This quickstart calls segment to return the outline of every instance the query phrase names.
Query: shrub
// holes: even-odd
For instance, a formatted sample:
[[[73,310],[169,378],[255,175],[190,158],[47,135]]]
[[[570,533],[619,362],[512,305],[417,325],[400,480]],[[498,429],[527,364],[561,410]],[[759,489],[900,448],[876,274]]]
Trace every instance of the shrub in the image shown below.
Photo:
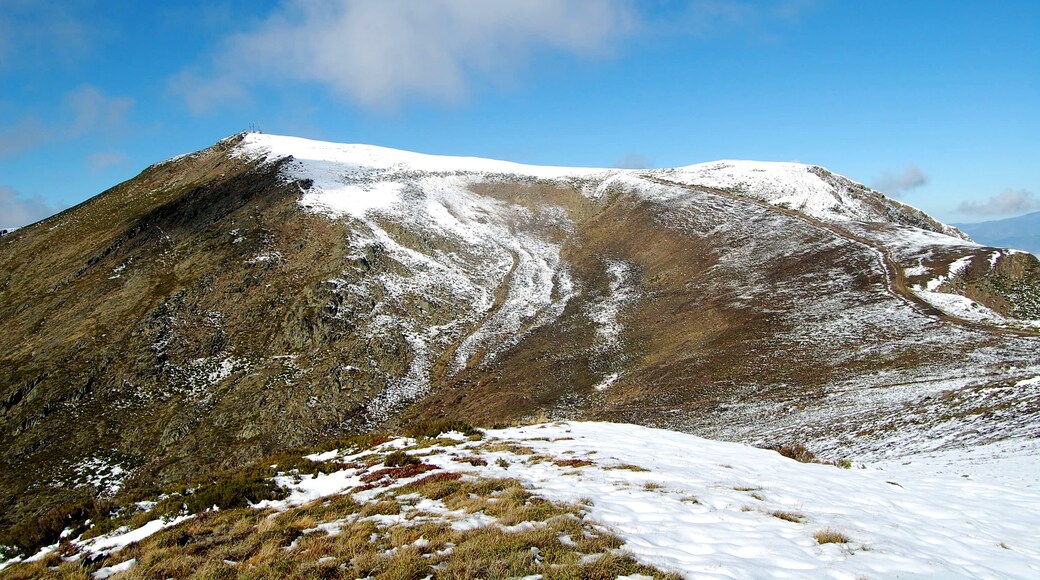
[[[488,464],[486,460],[478,457],[454,457],[452,460],[459,463],[467,463],[473,466],[485,466]]]
[[[814,453],[810,452],[802,443],[796,443],[792,445],[780,445],[771,448],[786,458],[787,457],[805,463],[815,463],[819,462]]]
[[[83,531],[87,519],[97,523],[106,522],[115,506],[107,501],[87,498],[81,500],[60,505],[54,508],[37,518],[30,518],[11,527],[0,539],[0,544],[14,547],[26,554],[33,553],[44,546],[57,542],[62,532],[67,528],[71,528],[78,533]]]
[[[215,506],[222,510],[231,508],[246,507],[264,500],[276,500],[286,497],[286,491],[259,472],[252,470],[243,470],[221,476],[202,486],[182,499],[190,513],[199,513]]]
[[[851,461],[847,459],[835,460],[821,460],[815,454],[800,443],[795,443],[790,445],[777,445],[765,448],[773,450],[784,456],[803,463],[813,463],[831,465],[846,469],[851,469],[852,465]]]
[[[389,467],[399,467],[407,465],[417,465],[422,462],[417,458],[400,450],[397,450],[387,455],[383,460],[383,464]]]

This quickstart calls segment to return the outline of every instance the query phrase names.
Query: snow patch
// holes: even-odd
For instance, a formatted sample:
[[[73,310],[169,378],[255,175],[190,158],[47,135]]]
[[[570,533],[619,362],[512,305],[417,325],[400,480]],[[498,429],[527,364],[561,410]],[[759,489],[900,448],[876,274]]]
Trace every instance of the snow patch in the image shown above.
[[[86,540],[73,542],[82,550],[98,555],[110,555],[133,543],[138,542],[166,528],[174,526],[193,518],[193,515],[182,515],[169,519],[162,518],[153,520],[133,530],[122,528],[111,533]]]
[[[96,456],[84,459],[71,467],[76,476],[71,483],[78,486],[83,485],[91,487],[99,496],[110,497],[118,493],[131,473],[116,461],[110,458]]]
[[[103,567],[99,569],[92,574],[93,577],[100,580],[106,579],[116,574],[130,570],[137,563],[137,559],[131,559],[116,565]]]
[[[1036,386],[1040,387],[1040,375],[1029,379],[1022,380],[1016,383],[1015,387],[1027,387]]]
[[[604,391],[606,390],[617,381],[620,375],[620,374],[616,372],[608,375],[599,383],[594,386],[594,389],[598,391]]]
[[[623,309],[634,301],[638,296],[638,290],[634,287],[635,271],[632,265],[620,260],[607,260],[605,264],[605,271],[610,277],[609,290],[607,294],[589,307],[588,317],[596,326],[598,340],[597,349],[606,352],[613,351],[620,347],[620,340],[623,327],[619,317]]]

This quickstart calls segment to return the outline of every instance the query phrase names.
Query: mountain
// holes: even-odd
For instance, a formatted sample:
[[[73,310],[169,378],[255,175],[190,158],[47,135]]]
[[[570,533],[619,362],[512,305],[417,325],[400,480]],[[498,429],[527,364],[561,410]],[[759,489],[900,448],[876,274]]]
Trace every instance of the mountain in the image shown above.
[[[822,167],[732,160],[655,171],[538,167],[482,159],[443,157],[250,133],[159,164],[74,208],[0,238],[0,499],[0,525],[7,526],[82,498],[179,480],[202,471],[246,465],[271,451],[448,416],[488,426],[536,418],[608,420],[668,428],[720,439],[765,444],[804,443],[824,457],[880,458],[1030,436],[1036,429],[1037,394],[1028,381],[1040,374],[1040,263],[1030,254],[975,244],[959,231]]]
[[[974,239],[982,243],[1020,249],[1040,256],[1040,212],[1034,212],[1020,216],[997,220],[966,224],[958,224],[958,228],[966,232]]]

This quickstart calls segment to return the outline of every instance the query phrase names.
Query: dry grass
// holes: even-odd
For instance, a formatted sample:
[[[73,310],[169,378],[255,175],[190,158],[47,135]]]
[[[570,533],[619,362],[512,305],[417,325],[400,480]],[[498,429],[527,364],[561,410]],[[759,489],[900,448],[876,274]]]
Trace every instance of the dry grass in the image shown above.
[[[584,467],[594,465],[594,462],[582,459],[557,459],[552,461],[555,466],[562,467]]]
[[[552,578],[615,578],[621,575],[643,574],[657,578],[678,578],[641,565],[619,551],[621,540],[584,520],[581,505],[554,503],[533,495],[514,479],[463,480],[459,473],[440,471],[380,495],[363,506],[347,495],[329,497],[282,513],[241,508],[199,514],[195,519],[162,531],[106,559],[94,562],[64,562],[57,555],[29,565],[16,565],[5,571],[7,578],[87,578],[98,569],[136,558],[137,564],[120,578],[280,578],[369,577],[379,579],[416,578],[504,578],[542,574]],[[449,509],[495,517],[498,524],[467,530],[453,530],[449,519],[412,519],[405,525],[386,525],[371,516],[399,514],[407,518],[419,517],[414,494],[441,501]],[[318,528],[321,523],[338,522],[334,535]]]
[[[850,542],[849,538],[843,534],[835,530],[827,528],[816,532],[813,535],[819,544],[826,544],[830,543],[845,544]]]
[[[804,514],[788,511],[777,510],[770,512],[771,515],[779,519],[795,523],[800,523],[804,521],[806,517]]]
[[[773,450],[784,456],[803,463],[813,463],[837,466],[844,469],[851,469],[853,464],[849,459],[829,460],[822,460],[800,443],[785,445],[776,445],[768,448]]]
[[[517,455],[535,455],[536,451],[529,447],[514,443],[500,442],[484,443],[477,448],[478,452],[505,452]]]
[[[649,470],[640,466],[632,464],[619,464],[621,465],[607,466],[603,469],[614,470],[626,470],[636,472],[648,472]]]

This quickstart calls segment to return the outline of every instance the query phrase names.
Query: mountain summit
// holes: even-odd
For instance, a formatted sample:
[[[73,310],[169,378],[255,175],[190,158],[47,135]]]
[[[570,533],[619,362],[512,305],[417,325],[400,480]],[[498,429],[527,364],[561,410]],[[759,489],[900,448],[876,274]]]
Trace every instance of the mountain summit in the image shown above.
[[[0,237],[0,409],[3,525],[74,498],[180,478],[202,469],[237,466],[277,449],[443,415],[487,425],[538,416],[626,421],[750,443],[806,442],[820,452],[867,458],[1019,436],[1033,428],[1036,394],[1027,381],[1039,374],[1040,265],[1033,255],[973,243],[958,230],[827,169],[800,164],[724,161],[656,171],[541,167],[480,159],[432,156],[361,145],[345,145],[250,133],[154,166],[75,208]]]

